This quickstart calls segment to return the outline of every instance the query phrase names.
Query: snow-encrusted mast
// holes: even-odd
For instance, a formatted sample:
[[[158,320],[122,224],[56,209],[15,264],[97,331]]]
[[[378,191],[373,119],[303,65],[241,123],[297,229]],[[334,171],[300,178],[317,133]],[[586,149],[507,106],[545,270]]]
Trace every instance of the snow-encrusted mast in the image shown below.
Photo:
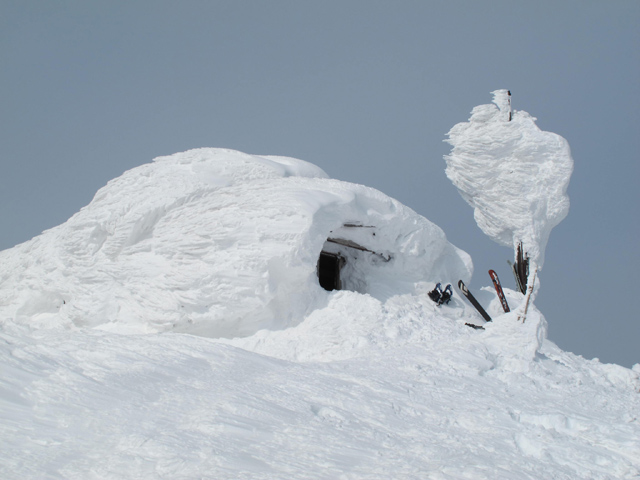
[[[541,131],[535,124],[535,118],[523,111],[511,111],[511,92],[502,88],[493,92],[493,104],[481,105],[474,108],[469,121],[457,124],[449,132],[446,141],[453,146],[451,153],[445,157],[447,165],[446,174],[466,201],[474,208],[474,218],[483,232],[499,244],[513,247],[515,259],[521,280],[527,283],[524,262],[530,262],[530,271],[535,272],[543,265],[546,244],[551,230],[565,218],[569,209],[569,199],[566,193],[573,167],[573,163],[568,142],[557,134]],[[534,275],[529,275],[529,289],[533,289]]]

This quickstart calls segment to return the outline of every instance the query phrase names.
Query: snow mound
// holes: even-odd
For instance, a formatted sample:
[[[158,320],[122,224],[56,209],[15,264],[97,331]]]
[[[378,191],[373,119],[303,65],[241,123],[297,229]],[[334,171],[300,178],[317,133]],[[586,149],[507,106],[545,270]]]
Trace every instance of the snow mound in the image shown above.
[[[417,295],[438,281],[453,283],[470,278],[472,265],[469,256],[449,243],[441,229],[405,206],[374,189],[328,178],[321,169],[305,161],[282,157],[250,155],[231,150],[199,149],[164,157],[124,173],[99,190],[90,204],[64,223],[23,244],[0,253],[0,322],[10,321],[38,328],[92,327],[117,333],[181,332],[211,337],[239,337],[251,335],[262,329],[277,330],[291,327],[343,297],[325,290],[318,284],[317,265],[321,250],[343,258],[342,286],[380,307],[397,295]]]
[[[328,478],[553,479],[632,479],[640,475],[639,364],[631,370],[563,352],[546,339],[547,322],[532,302],[525,323],[516,320],[525,295],[504,288],[512,312],[504,314],[493,287],[473,292],[494,320],[486,324],[456,291],[449,305],[437,306],[427,295],[436,282],[468,281],[472,271],[470,257],[449,243],[440,228],[375,189],[329,179],[321,169],[297,159],[248,155],[230,150],[200,149],[160,158],[123,174],[98,192],[92,202],[65,223],[0,255],[0,478],[247,478],[324,479]],[[343,290],[328,291],[320,286],[321,258],[342,266],[341,275],[325,276]],[[466,323],[484,324],[481,330],[467,328]]]
[[[447,165],[446,174],[460,192],[465,201],[474,208],[474,218],[483,232],[499,244],[515,247],[521,241],[534,263],[542,268],[545,249],[551,230],[565,218],[569,210],[569,199],[566,192],[573,169],[573,162],[567,141],[559,135],[542,131],[535,124],[535,118],[523,111],[511,111],[510,94],[506,89],[493,91],[494,104],[475,106],[468,122],[459,123],[450,130],[447,141],[453,146],[451,153],[445,157]]]

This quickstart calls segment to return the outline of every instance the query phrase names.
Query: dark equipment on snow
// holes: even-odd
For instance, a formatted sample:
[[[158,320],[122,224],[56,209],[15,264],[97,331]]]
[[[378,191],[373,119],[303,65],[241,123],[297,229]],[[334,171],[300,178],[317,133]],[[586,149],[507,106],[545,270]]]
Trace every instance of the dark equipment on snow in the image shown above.
[[[428,293],[428,296],[439,306],[443,304],[448,304],[451,299],[453,293],[451,285],[449,283],[443,291],[441,287],[441,283],[437,283],[434,289]]]
[[[522,289],[520,284],[520,280],[518,276],[515,264],[514,264],[509,260],[507,260],[507,262],[511,268],[514,276],[517,291],[521,292],[522,294]]]
[[[463,295],[465,296],[481,315],[487,322],[491,322],[492,320],[491,318],[477,300],[471,293],[466,286],[462,280],[458,281],[458,286]]]
[[[437,283],[437,284],[433,290],[428,293],[429,298],[432,300],[436,303],[438,303],[442,295],[441,283]]]
[[[465,325],[470,327],[474,329],[476,329],[485,330],[483,326],[480,326],[468,323],[465,323]]]
[[[529,270],[529,257],[523,250],[522,242],[520,242],[517,247],[515,264],[508,262],[513,271],[517,288],[521,293],[525,294],[526,292]]]
[[[499,298],[502,305],[504,311],[507,313],[510,311],[507,301],[500,283],[499,278],[497,274],[494,270],[489,270],[489,274],[492,279],[496,292]]]
[[[440,301],[439,299],[438,305],[447,304],[448,304],[451,299],[453,293],[451,284],[448,284],[441,296]]]

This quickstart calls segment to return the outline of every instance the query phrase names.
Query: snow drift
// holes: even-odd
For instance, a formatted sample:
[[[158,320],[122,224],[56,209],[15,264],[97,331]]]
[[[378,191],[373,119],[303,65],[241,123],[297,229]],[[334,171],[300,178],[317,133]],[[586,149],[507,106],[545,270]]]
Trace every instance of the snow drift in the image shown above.
[[[429,283],[470,278],[471,262],[467,255],[447,242],[442,230],[400,203],[371,188],[330,179],[321,169],[304,161],[280,157],[260,157],[229,150],[200,149],[157,159],[152,163],[130,170],[97,192],[92,202],[64,224],[0,255],[0,321],[10,320],[37,328],[88,326],[121,333],[183,332],[213,337],[247,336],[261,329],[281,329],[298,324],[304,317],[327,302],[328,293],[319,286],[316,267],[322,249],[342,254],[347,261],[343,272],[345,289],[366,293],[381,301],[399,294],[412,294]],[[354,244],[367,250],[348,247]]]

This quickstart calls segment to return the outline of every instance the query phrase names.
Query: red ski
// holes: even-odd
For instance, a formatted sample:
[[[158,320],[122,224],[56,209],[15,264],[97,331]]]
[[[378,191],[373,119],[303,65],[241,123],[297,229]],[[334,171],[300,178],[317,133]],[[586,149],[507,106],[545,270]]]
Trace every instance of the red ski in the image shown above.
[[[494,286],[503,308],[506,313],[510,311],[509,307],[502,288],[497,274],[493,269],[488,272],[492,279]]]

